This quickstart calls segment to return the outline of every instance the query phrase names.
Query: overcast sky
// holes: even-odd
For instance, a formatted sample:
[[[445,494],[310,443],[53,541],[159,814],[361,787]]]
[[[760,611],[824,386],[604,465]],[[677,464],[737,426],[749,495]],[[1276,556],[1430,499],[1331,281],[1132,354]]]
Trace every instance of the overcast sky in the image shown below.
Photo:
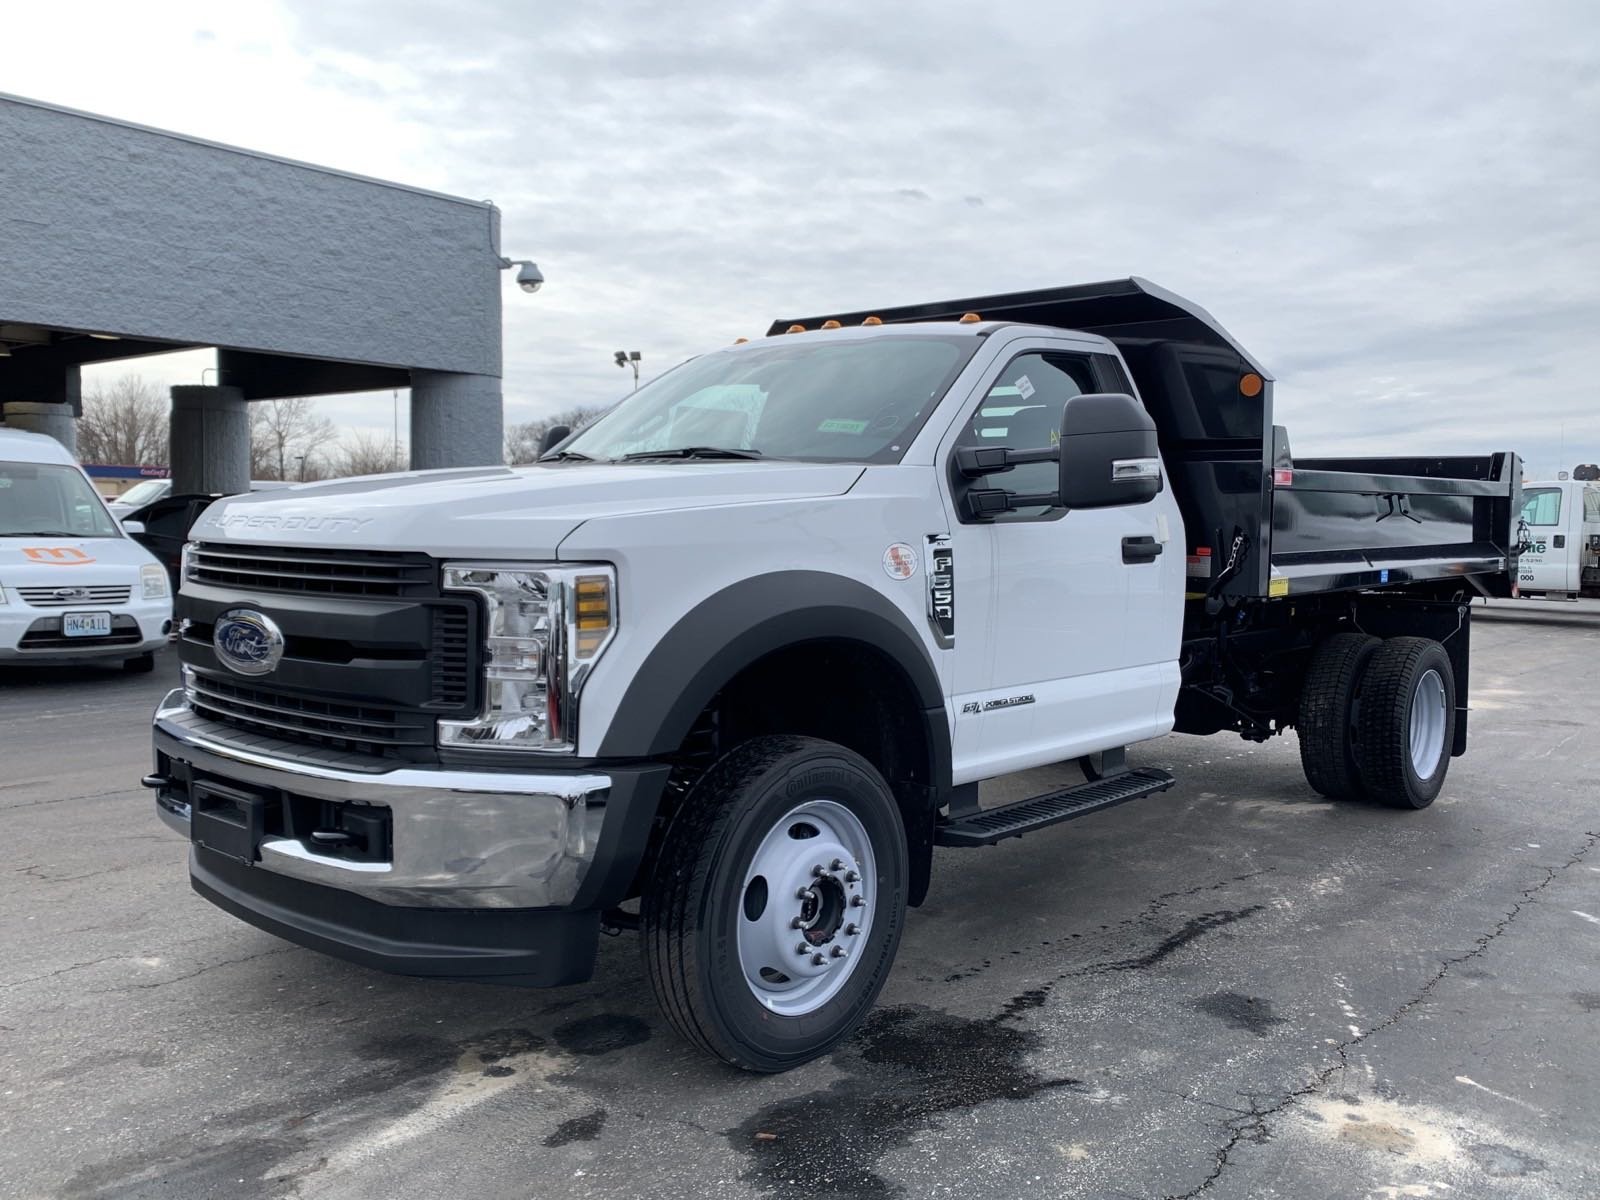
[[[910,3],[586,4],[327,0],[236,4],[19,5],[7,13],[1,90],[499,204],[506,253],[538,259],[550,282],[532,298],[505,282],[507,420],[616,398],[628,385],[610,352],[640,349],[648,374],[786,316],[1140,274],[1198,300],[1278,377],[1278,416],[1301,454],[1520,450],[1540,476],[1600,453],[1600,6],[1589,0],[1480,3]],[[336,422],[389,428],[387,396],[325,403]]]

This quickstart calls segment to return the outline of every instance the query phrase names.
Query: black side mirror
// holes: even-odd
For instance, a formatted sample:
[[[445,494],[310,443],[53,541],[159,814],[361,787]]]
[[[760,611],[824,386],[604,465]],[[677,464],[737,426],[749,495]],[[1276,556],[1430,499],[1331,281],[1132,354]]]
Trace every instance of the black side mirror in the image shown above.
[[[570,435],[572,429],[566,425],[555,425],[548,428],[542,435],[538,457],[541,457]]]
[[[1127,393],[1092,393],[1070,397],[1063,409],[1060,445],[1060,503],[1068,509],[1109,507],[1147,502],[1159,494],[1162,484],[1155,421],[1139,402]]]

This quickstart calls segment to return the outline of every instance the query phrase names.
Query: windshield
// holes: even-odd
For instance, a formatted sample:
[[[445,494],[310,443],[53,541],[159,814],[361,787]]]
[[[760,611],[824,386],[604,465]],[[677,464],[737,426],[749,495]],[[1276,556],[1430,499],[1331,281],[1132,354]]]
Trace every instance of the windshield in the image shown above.
[[[81,471],[71,466],[0,461],[0,537],[52,536],[67,537],[120,537],[119,528]]]
[[[800,342],[782,340],[691,360],[642,388],[561,449],[569,455],[612,461],[641,456],[782,458],[821,461],[896,462],[978,344],[978,338],[893,335],[828,342],[825,336]]]
[[[171,481],[163,479],[149,479],[138,483],[114,498],[114,502],[131,507],[138,507],[163,497],[167,491]]]

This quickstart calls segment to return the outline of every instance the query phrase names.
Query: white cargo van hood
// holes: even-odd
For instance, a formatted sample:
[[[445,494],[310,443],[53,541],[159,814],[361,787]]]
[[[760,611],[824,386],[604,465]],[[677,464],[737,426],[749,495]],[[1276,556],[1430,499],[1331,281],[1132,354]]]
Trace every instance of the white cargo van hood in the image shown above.
[[[140,568],[158,562],[144,547],[127,537],[32,537],[0,536],[0,585],[7,589],[42,587],[66,587],[130,585],[138,595]]]
[[[865,468],[854,464],[817,464],[739,460],[574,464],[416,472],[305,485],[221,500],[211,506],[190,531],[192,540],[419,550],[438,556],[553,558],[562,539],[586,521],[600,517],[834,496],[847,492]]]

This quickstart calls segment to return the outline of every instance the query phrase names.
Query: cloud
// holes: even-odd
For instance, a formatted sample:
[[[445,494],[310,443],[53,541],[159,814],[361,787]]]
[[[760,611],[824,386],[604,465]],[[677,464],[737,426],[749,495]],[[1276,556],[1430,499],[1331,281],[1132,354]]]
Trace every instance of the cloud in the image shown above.
[[[1584,0],[1407,7],[1371,1],[1308,8],[1249,0],[1164,7],[1003,2],[982,12],[908,3],[700,6],[452,4],[449,17],[422,0],[293,2],[233,12],[197,3],[178,6],[157,29],[108,5],[102,51],[70,34],[71,15],[22,9],[7,87],[27,94],[499,203],[506,251],[539,260],[550,282],[536,298],[506,291],[506,395],[511,419],[617,398],[629,383],[610,361],[616,347],[642,350],[647,374],[791,315],[1142,274],[1205,305],[1276,373],[1279,413],[1300,453],[1523,450],[1542,473],[1600,455],[1591,349],[1600,320],[1600,62],[1600,13]],[[371,400],[371,425],[388,428],[388,395]],[[173,28],[206,29],[211,41],[171,37]]]

